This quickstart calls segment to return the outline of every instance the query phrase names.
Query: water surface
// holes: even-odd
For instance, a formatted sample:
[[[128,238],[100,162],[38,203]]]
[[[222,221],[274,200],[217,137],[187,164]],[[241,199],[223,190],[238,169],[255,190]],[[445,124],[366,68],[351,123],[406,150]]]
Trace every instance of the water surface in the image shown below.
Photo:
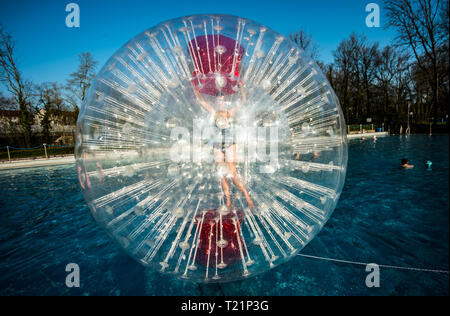
[[[199,285],[178,280],[144,268],[124,254],[94,221],[81,194],[74,165],[6,171],[0,171],[0,295],[449,295],[449,274],[381,268],[381,288],[369,288],[364,284],[367,273],[364,266],[347,264],[307,258],[298,256],[266,273],[246,280],[218,285]],[[449,238],[449,135],[413,135],[381,138],[376,142],[355,140],[349,142],[349,159],[346,183],[337,208],[324,228],[303,250],[303,254],[347,260],[410,267],[448,270]],[[72,261],[80,266],[81,288],[65,287],[66,265]],[[416,167],[410,170],[400,169],[400,159],[406,157]],[[431,172],[424,165],[426,159],[433,162]]]

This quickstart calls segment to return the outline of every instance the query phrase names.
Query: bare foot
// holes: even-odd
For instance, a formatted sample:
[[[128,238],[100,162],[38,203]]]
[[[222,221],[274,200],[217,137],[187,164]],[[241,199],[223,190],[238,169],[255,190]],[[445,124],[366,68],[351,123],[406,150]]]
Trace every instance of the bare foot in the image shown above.
[[[247,203],[250,208],[254,208],[255,206],[253,202],[250,197],[248,197],[246,198],[247,202]]]

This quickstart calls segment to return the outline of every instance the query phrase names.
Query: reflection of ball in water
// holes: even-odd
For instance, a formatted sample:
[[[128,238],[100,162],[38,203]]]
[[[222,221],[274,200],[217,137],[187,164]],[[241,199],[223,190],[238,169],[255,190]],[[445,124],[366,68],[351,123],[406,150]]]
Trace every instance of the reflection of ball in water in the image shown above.
[[[288,39],[252,21],[230,16],[200,15],[171,20],[139,34],[113,55],[94,80],[77,122],[76,159],[80,185],[94,217],[127,252],[140,263],[166,273],[197,282],[225,282],[248,277],[267,270],[293,257],[314,237],[329,218],[337,203],[345,177],[347,158],[345,125],[338,101],[330,86],[315,64]]]

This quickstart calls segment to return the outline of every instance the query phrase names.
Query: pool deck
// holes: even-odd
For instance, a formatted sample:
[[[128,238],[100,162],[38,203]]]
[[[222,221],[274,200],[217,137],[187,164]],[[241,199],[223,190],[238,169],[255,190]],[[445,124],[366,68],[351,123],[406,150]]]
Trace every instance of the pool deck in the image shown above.
[[[73,155],[70,156],[58,157],[46,159],[45,158],[41,159],[31,159],[14,161],[10,161],[0,162],[0,170],[16,169],[27,168],[38,167],[53,166],[58,165],[71,164],[75,163],[75,159]]]
[[[375,132],[371,133],[365,133],[349,134],[347,135],[347,139],[361,139],[361,137],[372,138],[375,136],[378,137],[382,137],[389,136],[389,133],[387,132]]]

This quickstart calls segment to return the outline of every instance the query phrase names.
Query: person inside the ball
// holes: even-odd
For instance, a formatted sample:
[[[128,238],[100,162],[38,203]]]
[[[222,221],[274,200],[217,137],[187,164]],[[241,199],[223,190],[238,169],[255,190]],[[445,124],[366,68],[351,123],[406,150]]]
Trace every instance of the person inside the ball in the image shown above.
[[[221,184],[225,197],[227,206],[231,206],[230,189],[226,175],[229,173],[233,182],[236,186],[244,195],[249,207],[253,208],[254,204],[245,186],[238,176],[236,167],[237,163],[236,149],[235,132],[233,126],[233,119],[236,115],[246,103],[246,95],[243,88],[243,84],[240,80],[238,84],[241,96],[241,100],[237,106],[231,109],[227,109],[226,106],[225,97],[217,90],[215,106],[212,105],[205,100],[198,88],[194,84],[194,90],[199,102],[204,109],[211,113],[214,118],[216,127],[219,129],[219,137],[216,138],[213,144],[213,151],[215,162],[220,168],[226,168],[228,172],[222,173]]]

